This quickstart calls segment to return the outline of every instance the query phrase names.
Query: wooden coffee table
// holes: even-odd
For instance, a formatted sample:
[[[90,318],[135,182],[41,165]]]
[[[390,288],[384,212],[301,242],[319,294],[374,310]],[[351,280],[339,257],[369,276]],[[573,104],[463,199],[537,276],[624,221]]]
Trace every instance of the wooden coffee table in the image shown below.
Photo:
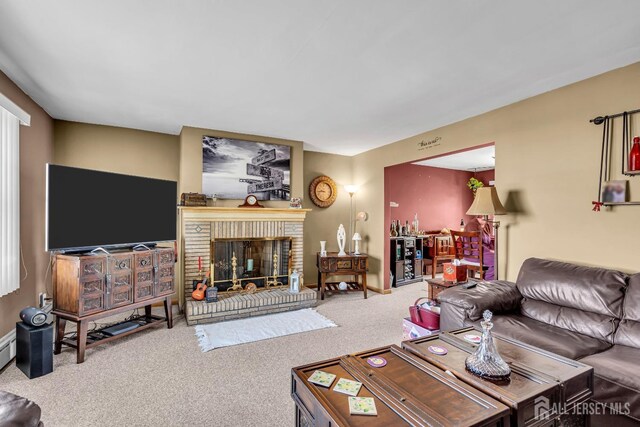
[[[296,426],[328,427],[333,426],[400,426],[404,425],[423,426],[507,426],[509,419],[509,408],[503,404],[448,374],[443,370],[396,346],[385,347],[303,366],[292,369],[292,397],[296,405]],[[351,415],[348,404],[348,396],[332,389],[341,377],[363,383],[357,397],[374,397],[377,412],[377,416]],[[311,383],[307,379],[317,370],[335,374],[336,378],[328,389]],[[388,362],[384,367],[372,368],[366,360],[370,356],[382,357]]]
[[[430,364],[440,369],[451,372],[456,378],[511,407],[511,425],[520,426],[540,426],[553,425],[562,419],[562,425],[586,425],[583,416],[562,415],[557,409],[563,408],[571,415],[575,406],[585,402],[593,395],[593,368],[583,364],[506,337],[494,335],[495,344],[502,358],[510,365],[512,372],[509,382],[501,384],[482,379],[465,370],[465,359],[478,347],[463,338],[467,334],[482,335],[479,330],[470,327],[454,331],[442,333],[438,336],[420,338],[402,343],[402,348],[418,356]],[[431,353],[428,348],[435,345],[446,348],[448,353],[442,356]]]

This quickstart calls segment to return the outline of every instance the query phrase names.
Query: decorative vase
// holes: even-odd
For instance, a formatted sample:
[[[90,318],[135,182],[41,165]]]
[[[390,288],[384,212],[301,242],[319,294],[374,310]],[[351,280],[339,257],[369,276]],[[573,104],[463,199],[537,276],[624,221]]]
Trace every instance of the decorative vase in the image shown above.
[[[640,137],[636,136],[633,139],[633,145],[630,151],[628,167],[629,171],[640,171]]]
[[[338,256],[345,256],[346,254],[344,250],[345,249],[346,237],[346,233],[343,224],[340,224],[337,233],[337,239],[339,250]]]
[[[326,241],[320,241],[321,248],[320,255],[321,256],[325,256],[327,255],[326,246]]]
[[[481,341],[475,352],[466,358],[465,363],[466,369],[472,373],[482,378],[495,381],[503,381],[509,379],[511,371],[508,365],[499,354],[495,346],[491,332],[493,325],[491,321],[492,317],[492,312],[486,309],[483,314],[483,321],[481,322],[482,330],[482,336]]]

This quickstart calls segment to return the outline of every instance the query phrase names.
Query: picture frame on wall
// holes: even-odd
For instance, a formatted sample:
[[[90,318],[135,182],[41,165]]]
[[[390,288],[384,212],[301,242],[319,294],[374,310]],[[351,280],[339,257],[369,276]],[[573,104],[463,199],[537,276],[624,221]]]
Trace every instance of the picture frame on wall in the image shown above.
[[[613,180],[604,182],[602,190],[602,203],[623,203],[627,201],[627,185],[628,181],[624,180]]]
[[[255,195],[260,200],[290,201],[291,192],[290,188],[291,178],[291,147],[286,145],[272,144],[256,141],[210,136],[203,136],[202,143],[203,174],[202,181],[202,192],[209,197],[214,197],[218,199],[243,200],[250,194]]]

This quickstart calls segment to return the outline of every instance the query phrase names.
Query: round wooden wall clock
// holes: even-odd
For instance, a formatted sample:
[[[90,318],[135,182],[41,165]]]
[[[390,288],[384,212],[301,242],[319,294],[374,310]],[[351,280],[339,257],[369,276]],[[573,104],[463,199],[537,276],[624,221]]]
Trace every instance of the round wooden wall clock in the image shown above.
[[[309,192],[311,200],[317,206],[323,208],[331,206],[335,201],[337,197],[337,187],[334,181],[330,177],[322,175],[315,178],[311,183],[309,187]]]

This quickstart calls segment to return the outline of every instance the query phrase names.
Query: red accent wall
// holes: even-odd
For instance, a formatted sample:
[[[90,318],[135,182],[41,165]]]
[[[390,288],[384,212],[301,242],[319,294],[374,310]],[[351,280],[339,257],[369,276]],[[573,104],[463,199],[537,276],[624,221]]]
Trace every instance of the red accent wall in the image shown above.
[[[443,228],[459,228],[460,218],[471,219],[465,213],[473,201],[473,196],[467,185],[468,180],[475,175],[471,172],[421,166],[410,164],[404,164],[385,168],[385,196],[388,205],[390,201],[398,203],[399,207],[389,209],[390,220],[399,219],[404,223],[408,219],[410,224],[417,212],[420,223],[420,228],[424,230],[439,230]],[[488,185],[489,180],[493,180],[493,170],[475,174],[476,178]]]
[[[385,209],[385,223],[387,234],[392,220],[398,219],[403,223],[413,221],[416,212],[418,216],[420,230],[440,230],[444,228],[450,228],[459,229],[460,219],[464,217],[465,223],[472,218],[465,213],[473,202],[473,194],[467,186],[468,180],[474,176],[488,186],[490,180],[494,180],[495,170],[490,170],[476,173],[415,165],[409,163],[386,167],[384,173]],[[390,202],[395,202],[400,205],[396,208],[390,208]],[[385,253],[389,252],[389,244],[388,239],[385,243]],[[389,259],[385,255],[386,263]]]

